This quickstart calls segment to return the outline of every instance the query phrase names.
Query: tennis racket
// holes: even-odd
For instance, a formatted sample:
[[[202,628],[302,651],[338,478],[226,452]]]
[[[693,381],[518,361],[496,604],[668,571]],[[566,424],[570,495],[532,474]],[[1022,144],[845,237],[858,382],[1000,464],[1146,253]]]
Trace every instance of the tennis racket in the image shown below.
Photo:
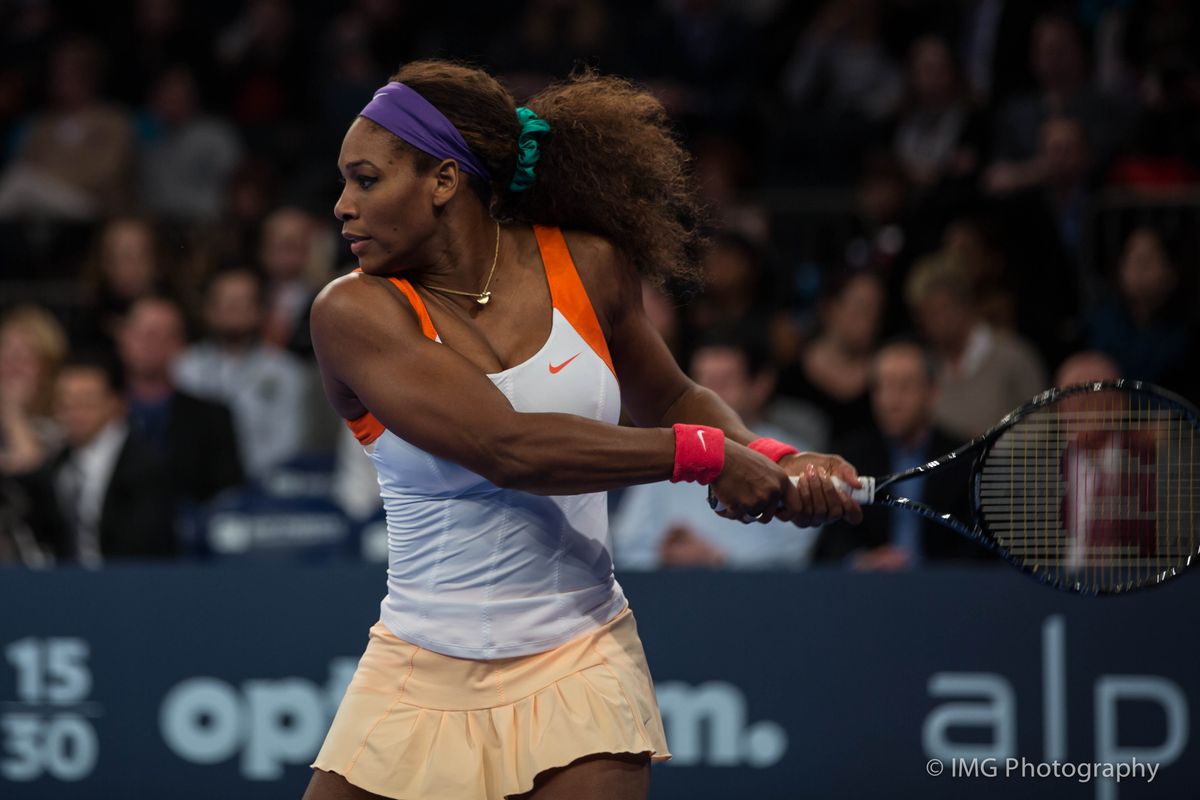
[[[1045,392],[1009,414],[981,436],[954,451],[915,468],[882,477],[860,476],[861,489],[852,489],[835,477],[838,487],[859,503],[901,509],[933,520],[985,546],[1045,584],[1083,594],[1111,594],[1157,585],[1181,572],[1200,552],[1200,504],[1196,497],[1200,475],[1200,412],[1183,398],[1147,383],[1122,380],[1084,384]],[[973,520],[967,521],[893,492],[893,487],[907,479],[930,474],[969,457],[974,459],[969,484]]]

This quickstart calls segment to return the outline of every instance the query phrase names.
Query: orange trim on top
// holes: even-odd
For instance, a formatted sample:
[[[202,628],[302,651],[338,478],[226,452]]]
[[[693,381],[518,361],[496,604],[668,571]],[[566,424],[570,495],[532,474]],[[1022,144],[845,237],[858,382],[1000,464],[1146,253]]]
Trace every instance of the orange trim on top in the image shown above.
[[[597,316],[579,276],[560,228],[534,225],[533,229],[545,267],[553,306],[558,309],[589,346],[616,375],[608,346]]]
[[[388,280],[395,285],[408,300],[418,317],[422,333],[431,340],[436,340],[438,335],[425,305],[408,280],[389,276]],[[357,268],[352,272],[362,272],[362,268]]]
[[[391,276],[389,279],[407,298],[418,316],[423,334],[431,340],[436,340],[438,335],[425,305],[409,281]]]
[[[437,334],[425,305],[407,280],[393,277],[388,278],[407,298],[418,316],[422,333],[431,340],[437,340]],[[357,419],[344,421],[359,442],[365,446],[375,441],[385,430],[385,426],[369,411]],[[360,268],[353,272],[362,272]]]
[[[370,444],[380,437],[386,428],[372,413],[368,412],[354,420],[344,420],[346,424],[359,442],[365,446]]]

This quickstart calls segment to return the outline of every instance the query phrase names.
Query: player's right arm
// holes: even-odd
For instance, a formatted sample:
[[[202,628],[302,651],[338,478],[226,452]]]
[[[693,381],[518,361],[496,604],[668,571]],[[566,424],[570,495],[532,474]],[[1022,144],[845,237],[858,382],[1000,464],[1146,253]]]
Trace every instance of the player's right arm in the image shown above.
[[[676,453],[672,428],[627,428],[564,413],[518,413],[479,368],[447,346],[430,341],[422,333],[414,310],[385,279],[354,273],[330,283],[314,302],[311,318],[312,337],[327,397],[338,412],[349,420],[370,411],[387,429],[423,450],[466,467],[499,486],[540,494],[569,494],[599,491],[671,478]],[[746,469],[742,462],[727,458],[726,469],[744,473],[746,496],[765,503],[780,490],[769,470]]]

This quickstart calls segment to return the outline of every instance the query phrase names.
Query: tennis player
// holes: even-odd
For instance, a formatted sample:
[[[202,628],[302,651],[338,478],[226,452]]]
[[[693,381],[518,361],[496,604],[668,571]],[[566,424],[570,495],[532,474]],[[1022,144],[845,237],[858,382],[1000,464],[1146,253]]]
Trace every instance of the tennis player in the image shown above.
[[[765,522],[775,517],[806,525],[843,517],[858,521],[862,510],[832,486],[831,473],[857,486],[854,468],[835,456],[796,452],[781,442],[758,439],[717,396],[686,379],[642,312],[639,273],[660,277],[687,272],[695,261],[697,209],[684,176],[684,158],[656,101],[620,80],[586,75],[549,87],[520,110],[502,86],[483,71],[431,60],[407,65],[371,99],[345,135],[338,167],[346,184],[335,210],[361,270],[330,283],[312,307],[312,335],[328,398],[367,450],[377,469],[389,530],[388,590],[363,656],[315,763],[307,800],[384,797],[417,800],[521,797],[623,800],[647,795],[650,761],[669,757],[653,686],[631,612],[613,573],[607,534],[605,490],[666,479],[709,483],[732,517]],[[641,428],[617,426],[622,405]]]

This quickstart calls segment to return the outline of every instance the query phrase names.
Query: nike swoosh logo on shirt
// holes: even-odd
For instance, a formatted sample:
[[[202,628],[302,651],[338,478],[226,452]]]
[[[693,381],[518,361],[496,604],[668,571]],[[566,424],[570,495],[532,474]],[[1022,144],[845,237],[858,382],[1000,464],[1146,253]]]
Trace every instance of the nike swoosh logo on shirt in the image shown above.
[[[550,374],[556,374],[564,368],[582,353],[577,353],[558,365],[549,364],[548,366]]]

